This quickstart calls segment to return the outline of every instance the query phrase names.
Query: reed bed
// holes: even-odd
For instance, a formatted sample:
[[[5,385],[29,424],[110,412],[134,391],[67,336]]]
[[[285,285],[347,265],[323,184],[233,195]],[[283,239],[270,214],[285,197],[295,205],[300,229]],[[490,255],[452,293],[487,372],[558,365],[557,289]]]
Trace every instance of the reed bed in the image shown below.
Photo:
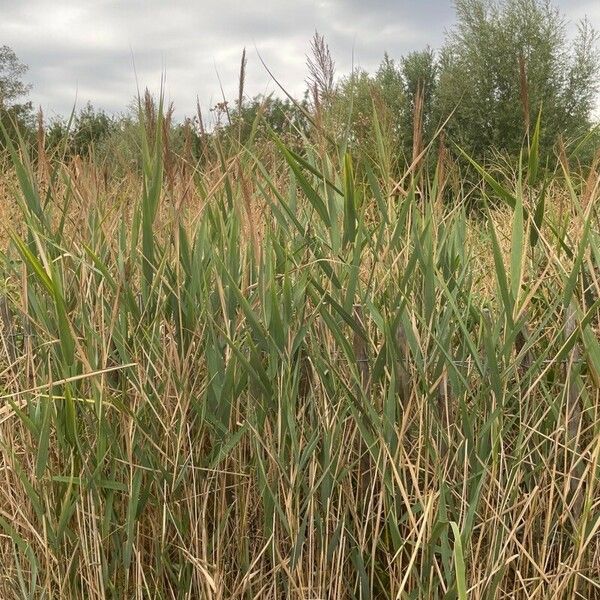
[[[535,134],[513,172],[463,159],[477,183],[454,177],[442,165],[428,170],[434,151],[417,149],[416,166],[399,180],[387,170],[385,155],[361,165],[343,148],[306,139],[301,151],[272,138],[268,159],[251,143],[202,168],[173,155],[165,165],[160,113],[152,137],[141,127],[140,174],[106,184],[93,162],[74,164],[50,158],[43,173],[25,145],[10,147],[13,166],[3,177],[2,211],[11,212],[0,262],[0,519],[0,598],[98,598],[497,599],[600,598],[600,400],[598,175],[574,173],[564,155],[552,171],[540,165]],[[481,210],[469,210],[475,196]]]

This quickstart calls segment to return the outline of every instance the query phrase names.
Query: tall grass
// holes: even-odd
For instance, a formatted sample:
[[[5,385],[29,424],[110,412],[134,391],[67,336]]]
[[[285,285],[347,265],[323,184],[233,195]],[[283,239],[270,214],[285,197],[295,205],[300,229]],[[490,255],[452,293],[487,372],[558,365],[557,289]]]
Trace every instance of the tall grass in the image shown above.
[[[44,179],[29,162],[27,147],[11,147],[20,217],[0,259],[3,288],[0,384],[0,542],[2,598],[400,598],[600,598],[600,433],[598,313],[598,177],[592,173],[586,183],[570,172],[565,159],[554,174],[540,169],[535,134],[512,179],[474,163],[483,184],[447,186],[448,170],[440,166],[432,177],[415,170],[399,183],[386,171],[385,140],[373,165],[357,165],[348,152],[307,141],[301,155],[275,140],[278,159],[265,161],[252,143],[201,172],[189,165],[176,186],[165,179],[161,107],[151,136],[142,125],[141,181],[113,190],[99,182],[92,164],[79,173],[55,160]],[[473,219],[465,208],[471,194],[480,195],[484,215]]]

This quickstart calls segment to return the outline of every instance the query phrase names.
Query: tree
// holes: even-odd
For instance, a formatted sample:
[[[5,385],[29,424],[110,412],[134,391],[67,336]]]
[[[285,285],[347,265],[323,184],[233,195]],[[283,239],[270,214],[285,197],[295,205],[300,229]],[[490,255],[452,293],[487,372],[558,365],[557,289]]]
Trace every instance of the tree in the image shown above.
[[[14,127],[18,126],[24,134],[33,124],[33,115],[31,102],[23,100],[31,89],[30,85],[25,83],[22,78],[27,71],[27,66],[22,63],[10,47],[3,45],[0,49],[0,119],[10,135],[15,135]],[[2,141],[0,138],[0,146]]]
[[[393,135],[395,145],[403,134],[402,127],[403,114],[406,110],[406,96],[404,83],[400,69],[394,60],[390,58],[386,51],[376,73],[374,82],[379,91],[380,97],[388,111],[391,132]]]
[[[405,103],[403,83],[400,72],[395,62],[386,54],[376,74],[372,75],[363,69],[357,68],[349,75],[339,80],[334,92],[324,120],[327,131],[333,139],[345,140],[350,150],[360,163],[365,160],[374,165],[383,165],[387,174],[394,170],[402,154],[401,149],[402,135],[401,126]]]
[[[66,142],[66,153],[72,156],[77,155],[84,156],[88,155],[92,148],[96,149],[106,141],[119,127],[117,120],[109,115],[101,109],[96,109],[89,101],[70,121],[60,117],[56,118],[50,122],[46,129],[46,145],[48,149],[54,149]]]
[[[22,82],[22,77],[27,71],[27,66],[20,62],[14,51],[9,47],[4,45],[0,47],[0,105],[4,110],[14,105],[16,101],[26,95],[30,90],[31,86]]]
[[[326,115],[325,122],[328,133],[335,139],[346,139],[352,152],[358,156],[365,157],[374,157],[376,146],[376,138],[373,129],[373,119],[375,88],[376,84],[373,77],[366,70],[356,68],[354,72],[339,81]],[[383,102],[378,102],[379,106],[383,106]]]
[[[560,135],[573,136],[589,128],[593,102],[597,89],[598,57],[596,50],[596,34],[587,23],[582,24],[574,41],[569,40],[565,20],[549,0],[455,0],[457,24],[449,34],[439,60],[439,84],[436,101],[439,119],[444,118],[455,111],[448,130],[456,140],[472,152],[481,156],[491,147],[514,153],[519,151],[539,112],[543,109],[544,125],[543,144],[547,151]]]
[[[80,111],[75,120],[72,141],[72,153],[80,155],[85,155],[89,153],[92,148],[105,140],[112,132],[115,128],[115,121],[101,109],[96,110],[89,101]]]
[[[304,113],[308,108],[305,103],[294,104],[291,100],[278,98],[272,95],[266,96],[260,94],[250,99],[244,99],[240,107],[239,103],[233,108],[229,108],[228,112],[231,122],[219,122],[214,131],[220,138],[222,145],[226,142],[245,145],[252,139],[257,141],[266,139],[270,139],[270,130],[292,145],[298,141],[302,134],[306,134],[308,130],[308,122]]]

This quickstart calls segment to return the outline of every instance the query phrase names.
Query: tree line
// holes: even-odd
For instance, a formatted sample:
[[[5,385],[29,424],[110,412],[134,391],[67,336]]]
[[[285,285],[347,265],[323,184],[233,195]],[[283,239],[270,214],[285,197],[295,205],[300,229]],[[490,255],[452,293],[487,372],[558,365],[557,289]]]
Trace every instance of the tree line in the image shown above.
[[[401,167],[408,165],[443,125],[444,135],[479,159],[492,152],[518,154],[541,113],[544,125],[541,143],[545,152],[552,152],[557,144],[578,139],[592,131],[599,75],[598,36],[588,21],[579,22],[575,36],[570,36],[567,21],[550,0],[455,0],[456,21],[440,50],[425,48],[396,59],[386,53],[374,74],[360,69],[339,78],[325,38],[315,33],[307,60],[308,79],[304,96],[298,99],[277,96],[245,98],[242,84],[238,100],[230,104],[224,101],[213,107],[210,128],[200,112],[178,124],[169,119],[169,140],[176,152],[185,148],[201,160],[205,140],[212,135],[240,143],[269,135],[273,131],[292,140],[308,134],[315,125],[334,139],[344,139],[354,152],[368,158],[380,151],[384,142],[390,157]],[[133,149],[139,105],[116,117],[88,104],[69,118],[57,118],[48,123],[37,117],[27,95],[30,89],[23,81],[26,68],[8,46],[0,47],[0,119],[11,136],[17,126],[24,137],[41,138],[48,149],[60,148],[66,156],[85,155],[93,152],[107,160],[117,156],[127,163],[128,149]],[[598,138],[590,135],[590,153],[598,146]],[[147,97],[141,104],[152,111]],[[243,80],[245,54],[241,71]]]

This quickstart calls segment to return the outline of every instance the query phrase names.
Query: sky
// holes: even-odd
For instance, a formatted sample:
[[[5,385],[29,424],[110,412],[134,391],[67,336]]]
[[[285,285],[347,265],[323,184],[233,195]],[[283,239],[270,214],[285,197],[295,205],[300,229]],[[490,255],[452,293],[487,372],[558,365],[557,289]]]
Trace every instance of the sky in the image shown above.
[[[95,106],[112,113],[122,112],[135,96],[138,88],[160,89],[161,76],[165,74],[165,95],[175,103],[177,118],[194,113],[197,96],[205,111],[221,99],[221,85],[227,98],[236,98],[241,52],[246,46],[248,59],[246,96],[276,91],[277,87],[260,61],[259,55],[280,82],[291,94],[303,93],[306,76],[306,56],[314,29],[325,35],[335,60],[338,75],[350,72],[353,65],[374,71],[386,51],[394,58],[427,45],[438,48],[454,19],[452,0],[14,0],[0,0],[0,45],[8,44],[29,68],[26,78],[32,85],[31,98],[50,117],[69,114],[74,105],[81,108],[89,99]],[[575,21],[587,15],[596,29],[600,30],[600,0],[557,0],[566,18]]]

